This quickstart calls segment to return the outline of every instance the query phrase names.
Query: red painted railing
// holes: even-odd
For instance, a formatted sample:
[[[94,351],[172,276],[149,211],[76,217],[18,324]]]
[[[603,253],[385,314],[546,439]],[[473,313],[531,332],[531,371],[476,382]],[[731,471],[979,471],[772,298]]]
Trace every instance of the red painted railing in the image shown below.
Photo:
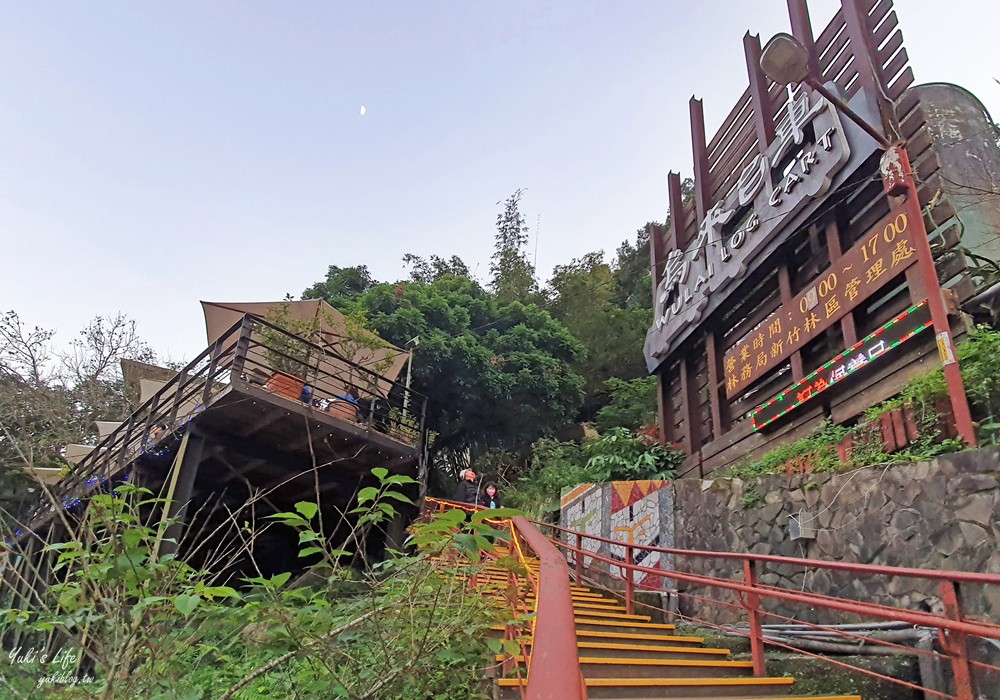
[[[580,668],[568,566],[566,560],[552,541],[544,535],[526,518],[519,516],[504,520],[503,525],[510,530],[512,551],[516,552],[522,564],[527,564],[526,548],[533,552],[539,562],[538,578],[532,581],[536,604],[531,646],[521,650],[527,662],[527,684],[522,686],[522,696],[528,700],[586,700],[586,689]],[[457,508],[471,513],[481,509],[471,505],[442,499],[425,498],[425,510],[439,511]]]
[[[970,658],[969,642],[974,638],[1000,641],[1000,625],[966,616],[961,602],[960,585],[1000,586],[1000,575],[974,572],[932,570],[871,565],[757,554],[687,550],[656,547],[601,537],[535,521],[536,526],[554,533],[550,540],[573,563],[578,584],[605,565],[610,576],[617,568],[627,611],[632,614],[635,607],[636,574],[640,573],[687,584],[735,593],[738,603],[684,593],[692,599],[741,610],[746,616],[748,629],[743,631],[678,614],[683,619],[747,636],[750,640],[755,676],[766,675],[765,644],[824,660],[829,663],[925,692],[929,695],[958,700],[976,700],[974,671],[986,672],[994,679],[982,691],[994,689],[1000,682],[1000,667]],[[761,600],[780,601],[935,630],[942,653],[879,640],[877,646],[898,649],[900,653],[928,655],[950,664],[954,694],[904,681],[846,664],[830,657],[805,651],[764,636],[762,621],[768,617],[799,624],[810,629],[871,645],[873,640],[837,627],[807,623],[762,609]],[[905,577],[937,582],[943,609],[941,614],[913,610],[798,590],[791,590],[759,583],[759,569],[768,564],[846,572],[861,576]],[[742,581],[635,564],[636,552],[655,553],[680,557],[730,561],[742,568]],[[584,546],[586,541],[625,549],[621,559],[589,550]],[[591,572],[583,564],[588,559]]]

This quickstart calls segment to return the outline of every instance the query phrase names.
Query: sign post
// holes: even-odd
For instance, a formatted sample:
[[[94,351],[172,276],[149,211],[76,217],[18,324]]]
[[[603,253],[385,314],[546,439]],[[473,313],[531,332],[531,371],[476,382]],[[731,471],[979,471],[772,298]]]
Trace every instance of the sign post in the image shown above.
[[[959,364],[954,356],[954,344],[947,314],[918,197],[916,184],[906,149],[904,145],[894,145],[887,149],[881,158],[880,170],[886,194],[890,196],[903,194],[905,198],[905,210],[915,229],[913,239],[917,254],[917,265],[926,286],[931,317],[942,359],[943,370],[959,437],[970,447],[976,447],[977,441]]]

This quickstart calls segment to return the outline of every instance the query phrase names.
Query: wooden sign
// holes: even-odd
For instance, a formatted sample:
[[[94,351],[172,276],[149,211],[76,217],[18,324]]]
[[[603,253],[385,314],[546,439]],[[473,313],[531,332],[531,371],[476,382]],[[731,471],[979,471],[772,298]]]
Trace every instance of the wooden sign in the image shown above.
[[[881,361],[890,352],[932,325],[928,305],[926,300],[905,311],[850,348],[845,350],[822,366],[754,410],[751,414],[753,429],[758,430],[781,418],[801,405],[862,369]]]
[[[731,398],[776,367],[859,305],[917,260],[917,254],[911,239],[912,231],[905,213],[894,210],[788,303],[784,304],[725,354],[723,365],[727,394]]]

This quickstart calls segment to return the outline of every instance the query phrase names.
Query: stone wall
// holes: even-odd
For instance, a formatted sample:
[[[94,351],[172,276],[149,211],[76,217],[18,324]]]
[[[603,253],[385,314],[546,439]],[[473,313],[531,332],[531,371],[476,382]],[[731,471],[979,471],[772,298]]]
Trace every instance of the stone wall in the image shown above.
[[[944,456],[924,463],[866,468],[839,474],[777,475],[747,480],[675,481],[675,540],[677,548],[762,553],[878,565],[1000,573],[1000,456],[995,448]],[[901,577],[873,576],[763,564],[760,573],[761,583],[916,609],[940,610],[937,584]],[[1000,589],[964,588],[968,612],[1000,618]],[[771,610],[803,621],[844,622],[842,613],[771,604]],[[678,557],[677,569],[714,575],[734,575],[733,566],[711,560]],[[709,613],[709,604],[682,596],[682,606],[701,616]],[[794,519],[807,538],[791,539]],[[706,595],[706,591],[688,590],[693,595]]]
[[[562,525],[607,537],[691,550],[761,553],[880,565],[1000,573],[1000,449],[989,448],[941,457],[926,463],[870,467],[839,474],[776,475],[751,479],[681,480],[672,483],[642,482],[590,485],[569,491],[564,499]],[[760,581],[765,584],[917,609],[941,610],[937,584],[901,577],[869,576],[770,564],[761,566]],[[681,585],[681,612],[719,623],[737,622],[743,617],[733,594]],[[672,564],[676,570],[732,578],[743,578],[740,563],[678,555]],[[968,586],[962,588],[968,613],[1000,620],[1000,589]],[[849,622],[843,613],[765,602],[765,610],[799,620],[821,622]],[[659,517],[640,523],[655,500],[659,507]],[[620,558],[622,548],[607,546],[594,550]],[[795,524],[806,538],[791,539]],[[765,624],[781,623],[781,619],[766,617]]]

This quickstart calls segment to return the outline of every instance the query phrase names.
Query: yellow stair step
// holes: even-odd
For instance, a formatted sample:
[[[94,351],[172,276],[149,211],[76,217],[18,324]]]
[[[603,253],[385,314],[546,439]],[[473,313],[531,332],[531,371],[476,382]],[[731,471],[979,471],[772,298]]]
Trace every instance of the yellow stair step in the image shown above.
[[[588,617],[589,613],[582,613],[574,618],[576,623],[598,626],[618,626],[620,623],[613,620],[601,619],[593,619]],[[647,622],[627,621],[626,626],[652,630],[673,630],[677,627],[672,624]]]
[[[640,666],[673,667],[728,668],[749,669],[753,667],[753,662],[749,661],[685,659],[656,659],[608,657],[579,657],[580,665],[607,665]],[[508,658],[505,654],[497,654],[495,658],[497,662],[502,662]],[[518,662],[523,664],[526,660],[524,656],[519,655],[513,658]]]
[[[731,654],[730,649],[707,647],[699,647],[695,646],[687,647],[658,646],[648,645],[592,642],[578,641],[578,648],[593,649],[623,650],[646,652],[653,654],[665,652],[683,654],[727,656]]]
[[[608,618],[626,621],[630,621],[651,622],[652,618],[647,615],[631,615],[623,613],[613,612],[600,612],[587,610],[585,614],[587,617],[602,618]]]
[[[582,638],[588,638],[611,639],[623,641],[631,641],[635,640],[644,641],[655,641],[675,643],[686,643],[695,645],[704,643],[704,637],[651,634],[625,633],[596,631],[576,630],[578,641]]]
[[[791,686],[795,679],[784,677],[749,677],[747,678],[588,678],[585,681],[587,687],[647,687],[651,688],[734,687],[745,687],[749,688],[760,687]],[[498,681],[500,687],[516,687],[520,682],[515,678],[503,678]],[[787,696],[782,696],[782,700],[789,700]],[[856,696],[844,696],[850,698]]]

